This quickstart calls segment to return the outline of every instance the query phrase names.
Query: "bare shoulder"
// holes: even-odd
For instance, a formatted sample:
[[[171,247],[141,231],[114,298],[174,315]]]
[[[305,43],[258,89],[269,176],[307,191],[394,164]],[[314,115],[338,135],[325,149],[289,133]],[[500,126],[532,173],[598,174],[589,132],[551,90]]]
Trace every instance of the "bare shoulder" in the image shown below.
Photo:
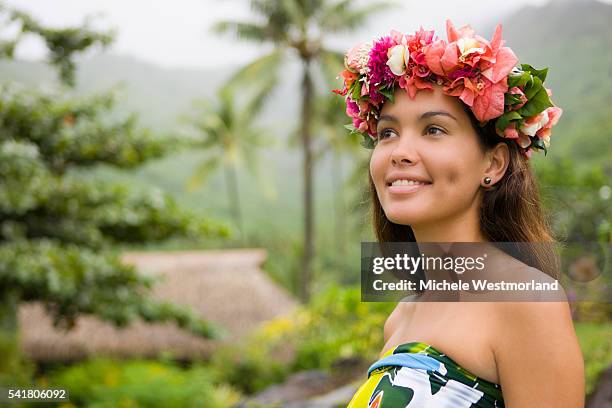
[[[408,302],[400,301],[393,310],[388,317],[384,325],[384,341],[386,344],[390,337],[397,329],[400,323],[406,324],[407,323],[406,319],[410,317],[414,310],[414,302]]]
[[[507,407],[517,407],[528,406],[536,400],[540,406],[571,407],[584,407],[584,363],[573,325],[569,304],[563,301],[557,302],[500,302],[492,306],[492,310],[495,315],[495,330],[499,333],[492,345],[499,378]]]

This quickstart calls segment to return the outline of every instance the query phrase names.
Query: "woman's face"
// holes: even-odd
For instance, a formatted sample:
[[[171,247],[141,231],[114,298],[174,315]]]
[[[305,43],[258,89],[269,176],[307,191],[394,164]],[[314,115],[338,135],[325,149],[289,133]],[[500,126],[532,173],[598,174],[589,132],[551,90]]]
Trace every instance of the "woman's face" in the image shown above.
[[[394,102],[385,102],[377,127],[378,141],[373,151],[370,162],[370,170],[380,203],[388,219],[397,224],[416,226],[458,218],[470,211],[478,211],[480,202],[479,191],[486,167],[485,156],[478,143],[478,137],[459,99],[444,94],[439,86],[434,85],[434,91],[420,90],[412,100],[402,88],[395,93]]]

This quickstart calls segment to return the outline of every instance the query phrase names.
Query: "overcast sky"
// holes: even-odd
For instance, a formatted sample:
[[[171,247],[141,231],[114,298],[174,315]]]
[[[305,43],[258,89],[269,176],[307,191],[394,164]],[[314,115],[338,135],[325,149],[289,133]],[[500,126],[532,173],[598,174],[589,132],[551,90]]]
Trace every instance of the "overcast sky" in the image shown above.
[[[265,48],[257,47],[233,40],[229,37],[221,37],[211,34],[210,27],[216,21],[227,19],[248,19],[251,15],[247,0],[28,0],[5,0],[5,4],[26,10],[48,26],[77,25],[87,15],[103,13],[96,21],[96,27],[114,27],[119,31],[111,50],[115,53],[129,55],[167,67],[216,67],[243,63],[264,52]],[[483,22],[528,4],[538,5],[545,4],[549,0],[514,0],[510,2],[496,1],[494,7],[492,0],[444,0],[440,1],[420,0],[397,1],[400,6],[373,19],[367,26],[348,38],[333,39],[332,44],[342,50],[356,42],[384,34],[393,28],[409,33],[422,24],[425,28],[433,28],[445,38],[443,29],[445,19],[450,18],[459,26],[469,23],[476,27]],[[44,48],[34,40],[28,40],[17,49],[18,58],[36,59],[44,55]]]

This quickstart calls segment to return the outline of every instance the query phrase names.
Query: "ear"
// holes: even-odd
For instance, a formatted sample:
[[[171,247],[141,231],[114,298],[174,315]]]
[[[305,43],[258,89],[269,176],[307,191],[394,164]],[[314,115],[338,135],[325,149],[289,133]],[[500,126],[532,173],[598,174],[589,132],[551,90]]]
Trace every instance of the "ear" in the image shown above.
[[[486,153],[486,162],[487,164],[482,179],[489,176],[491,179],[491,183],[487,185],[483,184],[481,179],[481,184],[485,187],[490,187],[496,184],[503,176],[506,172],[510,160],[508,147],[505,143],[501,142]]]

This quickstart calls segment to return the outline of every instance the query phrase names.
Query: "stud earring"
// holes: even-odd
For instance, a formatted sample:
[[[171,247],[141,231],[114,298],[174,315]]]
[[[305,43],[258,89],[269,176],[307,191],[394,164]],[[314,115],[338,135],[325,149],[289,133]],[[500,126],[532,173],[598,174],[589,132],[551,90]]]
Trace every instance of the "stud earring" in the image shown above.
[[[484,179],[484,183],[488,185],[491,183],[492,179],[489,177],[485,177]]]

